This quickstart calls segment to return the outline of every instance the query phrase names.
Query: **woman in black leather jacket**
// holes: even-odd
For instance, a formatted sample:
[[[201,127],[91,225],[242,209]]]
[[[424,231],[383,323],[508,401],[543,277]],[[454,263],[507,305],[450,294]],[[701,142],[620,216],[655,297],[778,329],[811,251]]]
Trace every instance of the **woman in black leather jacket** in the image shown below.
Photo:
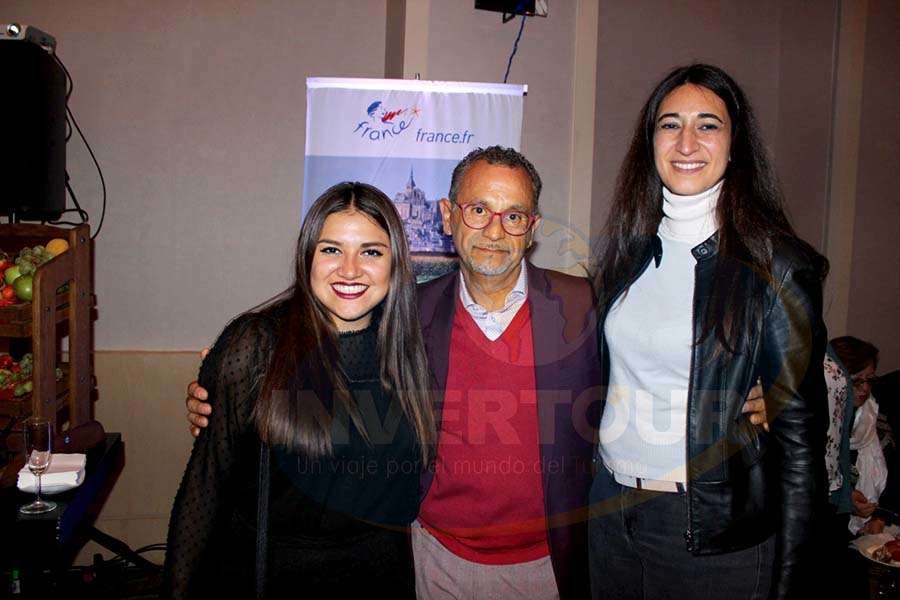
[[[599,264],[597,285],[600,308],[601,360],[608,391],[600,430],[597,475],[592,490],[591,549],[592,585],[594,598],[786,598],[808,591],[816,519],[826,500],[824,442],[826,402],[822,363],[827,334],[822,321],[821,286],[827,267],[825,259],[796,236],[783,211],[781,195],[749,104],[739,86],[719,68],[699,64],[675,69],[656,88],[645,105],[618,180]],[[753,426],[741,411],[742,400],[757,381],[763,386],[768,413],[769,431]]]

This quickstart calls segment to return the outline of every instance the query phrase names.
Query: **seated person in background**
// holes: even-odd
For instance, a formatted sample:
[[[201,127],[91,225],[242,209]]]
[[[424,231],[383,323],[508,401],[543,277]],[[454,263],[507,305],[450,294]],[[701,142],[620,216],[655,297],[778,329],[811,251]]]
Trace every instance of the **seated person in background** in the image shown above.
[[[854,413],[854,397],[850,374],[837,357],[830,343],[826,349],[824,368],[827,391],[829,420],[826,441],[826,468],[829,484],[829,498],[833,511],[835,541],[838,549],[846,547],[848,535],[847,525],[854,508],[851,498],[853,487],[851,478],[850,439]]]
[[[880,506],[889,510],[895,514],[891,516],[896,523],[900,525],[900,489],[900,370],[896,370],[877,377],[872,382],[872,396],[877,400],[879,407],[878,432],[888,471],[887,483],[879,502]]]
[[[826,561],[822,568],[827,572],[841,573],[847,570],[848,546],[851,536],[848,525],[854,510],[854,504],[851,498],[855,481],[851,475],[850,438],[854,414],[854,394],[850,375],[829,344],[824,359],[824,368],[828,405],[828,424],[825,459],[829,490],[830,511],[824,521],[822,540],[825,545],[822,554]],[[828,593],[836,598],[853,598],[858,579],[849,576],[830,580],[828,584]]]
[[[887,467],[877,433],[878,404],[871,394],[871,382],[877,368],[878,350],[872,344],[851,336],[843,336],[831,340],[831,347],[851,375],[855,411],[850,441],[852,468],[851,480],[856,476],[851,497],[854,509],[849,525],[850,531],[855,534],[880,533],[884,527],[884,520],[873,516],[887,479]]]

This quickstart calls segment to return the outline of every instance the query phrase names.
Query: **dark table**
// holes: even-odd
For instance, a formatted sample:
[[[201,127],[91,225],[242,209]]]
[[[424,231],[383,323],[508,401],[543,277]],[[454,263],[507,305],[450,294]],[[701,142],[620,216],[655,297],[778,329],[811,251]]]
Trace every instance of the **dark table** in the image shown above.
[[[79,487],[47,498],[57,503],[57,509],[42,515],[22,515],[18,513],[18,507],[33,500],[35,494],[23,493],[14,487],[0,490],[0,569],[4,576],[0,584],[0,598],[7,594],[13,571],[18,571],[23,597],[37,597],[52,589],[59,573],[70,566],[81,547],[91,539],[120,554],[129,552],[127,545],[93,528],[94,522],[124,466],[125,456],[121,433],[107,433],[103,442],[87,452],[85,480]]]
[[[849,551],[851,555],[851,571],[855,577],[855,597],[867,600],[884,600],[900,598],[900,568],[878,563],[863,557],[857,550],[853,549]]]

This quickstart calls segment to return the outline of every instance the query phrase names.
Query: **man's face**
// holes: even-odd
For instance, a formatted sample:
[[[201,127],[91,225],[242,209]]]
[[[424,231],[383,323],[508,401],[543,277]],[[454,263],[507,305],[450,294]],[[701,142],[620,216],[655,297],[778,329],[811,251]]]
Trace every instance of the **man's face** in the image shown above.
[[[508,274],[518,266],[533,238],[533,232],[541,218],[537,217],[526,233],[520,236],[510,235],[503,229],[500,216],[495,216],[486,228],[479,230],[468,227],[463,221],[460,206],[472,203],[479,203],[492,212],[515,210],[530,214],[534,211],[533,192],[530,179],[523,169],[491,164],[484,161],[478,161],[471,165],[460,183],[456,206],[448,199],[441,200],[440,205],[445,233],[452,236],[463,269],[485,276],[502,276]]]

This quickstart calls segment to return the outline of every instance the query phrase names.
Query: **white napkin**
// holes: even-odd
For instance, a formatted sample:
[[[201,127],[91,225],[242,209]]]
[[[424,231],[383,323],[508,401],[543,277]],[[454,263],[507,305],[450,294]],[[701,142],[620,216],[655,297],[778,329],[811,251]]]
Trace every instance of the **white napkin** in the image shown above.
[[[41,475],[41,493],[53,494],[77,487],[83,482],[85,474],[86,454],[74,453],[72,454],[52,454],[49,468]],[[26,465],[19,471],[17,485],[20,490],[32,493],[36,492],[36,476],[32,474]]]

